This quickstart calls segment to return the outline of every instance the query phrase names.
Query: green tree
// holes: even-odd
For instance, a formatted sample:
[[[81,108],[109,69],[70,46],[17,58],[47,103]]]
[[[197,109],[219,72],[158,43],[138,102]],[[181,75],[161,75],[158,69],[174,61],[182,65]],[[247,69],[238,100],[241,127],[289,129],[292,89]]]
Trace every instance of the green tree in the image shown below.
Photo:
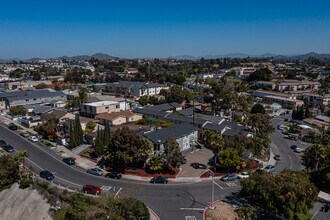
[[[146,106],[148,103],[149,98],[147,97],[149,96],[145,95],[139,98],[139,102],[142,106]]]
[[[94,131],[96,123],[92,120],[87,122],[85,131],[86,133],[90,133],[90,132]]]
[[[84,135],[84,133],[82,129],[81,123],[80,122],[80,118],[78,114],[75,116],[74,129],[74,134],[76,137],[77,143],[78,145],[82,143]]]
[[[272,72],[267,68],[261,68],[257,70],[253,73],[249,75],[248,80],[249,82],[254,81],[258,81],[263,80],[267,81],[271,80],[271,78]]]
[[[106,121],[104,130],[103,135],[103,141],[105,146],[107,147],[110,143],[111,137],[111,133],[110,126],[108,122],[107,123]]]
[[[80,220],[86,220],[87,218],[88,205],[88,201],[86,197],[80,194],[75,194],[73,197],[69,207],[68,207],[65,215],[65,219]]]
[[[249,205],[243,205],[241,204],[236,211],[241,219],[246,220],[251,220],[256,218],[256,213],[255,215],[253,206]]]
[[[234,168],[235,170],[239,170],[241,165],[243,165],[243,161],[242,159],[239,155],[237,151],[229,148],[220,151],[218,157],[219,166],[227,168],[229,170],[230,168]]]
[[[267,114],[255,113],[257,114],[250,114],[248,117],[247,124],[255,131],[257,136],[261,136],[259,137],[265,136],[274,131],[274,127],[271,125],[270,116]]]
[[[37,89],[46,89],[48,87],[45,83],[41,83],[37,85],[34,87]]]
[[[96,157],[99,157],[104,154],[106,149],[104,144],[103,137],[103,132],[102,128],[101,131],[98,126],[97,135],[97,136],[94,143],[94,153]]]
[[[23,106],[19,105],[18,106],[14,106],[10,107],[10,112],[16,115],[26,116],[28,112],[27,109],[26,110]]]
[[[262,107],[264,106],[260,104],[258,103],[254,105],[251,110],[251,114],[256,114],[258,113],[265,114],[265,112],[266,112],[264,107]]]
[[[81,88],[79,91],[79,97],[80,103],[84,103],[88,102],[89,98],[88,94],[88,90],[85,88]]]
[[[73,123],[74,122],[70,121],[70,125],[69,132],[70,138],[69,147],[72,148],[76,147],[78,144],[77,138],[75,134]]]
[[[214,154],[218,154],[223,148],[224,144],[224,140],[222,137],[221,133],[215,131],[207,130],[206,130],[203,135],[204,143],[212,150]]]
[[[171,137],[166,140],[164,144],[164,150],[163,157],[165,161],[167,166],[172,166],[173,168],[177,168],[181,164],[182,156],[179,145],[174,137]]]
[[[149,162],[149,167],[151,171],[157,172],[162,170],[163,166],[163,162],[160,157],[156,155],[157,156],[154,156],[150,157],[149,161],[148,164]]]
[[[310,182],[308,173],[304,171],[299,172],[295,171],[285,170],[280,175],[276,175],[262,171],[252,173],[248,179],[241,180],[242,189],[240,193],[249,199],[255,202],[260,206],[273,214],[282,216],[288,219],[292,219],[295,214],[301,213],[306,214],[310,208],[312,208],[317,198],[317,191],[314,185]]]

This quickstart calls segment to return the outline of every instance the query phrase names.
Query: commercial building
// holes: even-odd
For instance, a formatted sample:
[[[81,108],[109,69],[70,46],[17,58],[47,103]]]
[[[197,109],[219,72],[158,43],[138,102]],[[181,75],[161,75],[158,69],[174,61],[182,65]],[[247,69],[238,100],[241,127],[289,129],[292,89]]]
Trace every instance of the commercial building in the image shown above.
[[[49,104],[55,101],[61,101],[66,102],[67,98],[65,94],[61,91],[57,91],[50,89],[45,89],[41,90],[37,90],[19,91],[0,93],[0,103],[2,102],[1,106],[5,106],[5,109],[8,109],[13,106],[23,105],[27,105],[44,104],[42,105]]]
[[[274,91],[289,91],[304,90],[317,89],[321,87],[321,83],[315,81],[303,80],[274,80],[270,81],[257,81],[255,85],[259,88],[263,88],[267,87]]]
[[[143,82],[124,81],[120,81],[120,82],[111,83],[107,84],[104,88],[104,91],[112,94],[121,95],[133,95],[138,97],[146,95],[150,96],[157,95],[159,94],[162,89],[169,89],[169,87],[165,85],[157,83]]]
[[[120,103],[116,101],[97,101],[99,102],[85,103],[81,105],[80,114],[81,116],[91,118],[95,118],[97,114],[105,113],[120,112],[118,111],[125,110],[120,108]]]

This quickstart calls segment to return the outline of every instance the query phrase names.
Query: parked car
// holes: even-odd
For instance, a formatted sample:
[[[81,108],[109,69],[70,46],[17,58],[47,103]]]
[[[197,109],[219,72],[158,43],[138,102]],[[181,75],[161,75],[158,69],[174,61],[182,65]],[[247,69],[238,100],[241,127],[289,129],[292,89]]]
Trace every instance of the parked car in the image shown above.
[[[168,181],[167,177],[161,176],[156,176],[158,177],[153,177],[150,181],[150,183],[158,183],[167,184],[168,182]]]
[[[302,150],[300,147],[296,147],[294,150],[294,152],[299,153],[303,152],[302,151]]]
[[[289,135],[284,135],[284,138],[289,139]]]
[[[191,163],[191,166],[196,169],[207,169],[207,166],[203,164],[199,163]]]
[[[271,172],[275,172],[275,166],[273,165],[267,165],[264,169],[264,171],[271,173]]]
[[[298,137],[293,135],[291,135],[287,138],[294,141],[297,141]]]
[[[240,179],[249,178],[249,172],[243,172],[239,174],[236,176]]]
[[[14,149],[11,145],[7,144],[1,147],[3,148],[3,149],[8,152],[14,152]]]
[[[181,164],[186,164],[187,160],[184,156],[181,160]]]
[[[2,140],[0,140],[0,147],[5,146],[7,144],[6,141]]]
[[[92,175],[102,176],[103,175],[103,171],[101,169],[97,168],[91,168],[87,170],[87,173],[94,174]]]
[[[118,172],[110,172],[106,174],[105,177],[110,178],[117,179],[121,179],[122,178],[122,174]]]
[[[283,127],[280,125],[278,125],[277,128],[279,130],[283,130]]]
[[[277,153],[274,157],[274,158],[276,161],[280,161],[281,160],[281,156],[278,154]]]
[[[294,150],[294,149],[298,147],[297,145],[291,145],[291,147],[290,148]]]
[[[11,123],[8,125],[8,128],[11,130],[17,130],[18,128],[15,124]]]
[[[50,171],[46,170],[42,170],[41,172],[40,170],[40,177],[44,179],[49,180],[49,181],[54,179],[55,177]]]
[[[75,159],[71,157],[67,157],[63,159],[63,162],[69,165],[74,165],[75,163]]]
[[[27,139],[33,142],[38,142],[38,138],[35,136],[31,136]]]
[[[85,193],[99,195],[102,191],[102,189],[94,185],[84,185],[82,191]]]
[[[238,176],[234,174],[227,174],[223,176],[219,179],[222,181],[234,181],[238,179]]]
[[[25,138],[29,137],[29,134],[26,132],[21,132],[20,135]]]

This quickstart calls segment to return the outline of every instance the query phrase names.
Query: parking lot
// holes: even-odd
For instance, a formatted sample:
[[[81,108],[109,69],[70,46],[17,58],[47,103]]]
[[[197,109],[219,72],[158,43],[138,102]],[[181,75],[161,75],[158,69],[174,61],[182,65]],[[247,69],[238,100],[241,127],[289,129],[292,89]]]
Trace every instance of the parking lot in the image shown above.
[[[207,165],[208,161],[213,155],[212,151],[203,147],[201,149],[191,153],[186,154],[185,157],[187,160],[186,164],[183,164],[181,167],[182,170],[181,171],[177,176],[178,177],[198,177],[206,170],[204,169],[195,169],[189,164],[194,163],[200,163],[206,165]]]

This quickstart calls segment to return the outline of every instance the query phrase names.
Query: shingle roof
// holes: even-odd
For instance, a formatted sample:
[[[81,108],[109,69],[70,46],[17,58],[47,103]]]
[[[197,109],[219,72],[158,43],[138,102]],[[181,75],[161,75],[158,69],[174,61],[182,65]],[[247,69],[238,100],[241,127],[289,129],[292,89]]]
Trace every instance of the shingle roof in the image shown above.
[[[137,114],[130,111],[122,111],[120,112],[104,113],[99,114],[95,117],[98,119],[111,120],[113,120],[119,117],[123,117],[125,118],[130,117],[135,115]]]
[[[183,123],[178,125],[162,129],[154,131],[144,134],[144,136],[154,143],[164,143],[168,138],[173,137],[177,139],[188,135],[198,130],[196,127],[189,123]]]
[[[222,124],[207,123],[201,128],[214,131],[222,132],[226,127],[226,125]]]
[[[36,90],[18,91],[2,93],[0,94],[0,98],[6,98],[10,101],[15,101],[28,99],[39,98],[55,97],[62,96],[67,96],[61,91],[57,91],[49,89],[44,89],[40,90]]]

